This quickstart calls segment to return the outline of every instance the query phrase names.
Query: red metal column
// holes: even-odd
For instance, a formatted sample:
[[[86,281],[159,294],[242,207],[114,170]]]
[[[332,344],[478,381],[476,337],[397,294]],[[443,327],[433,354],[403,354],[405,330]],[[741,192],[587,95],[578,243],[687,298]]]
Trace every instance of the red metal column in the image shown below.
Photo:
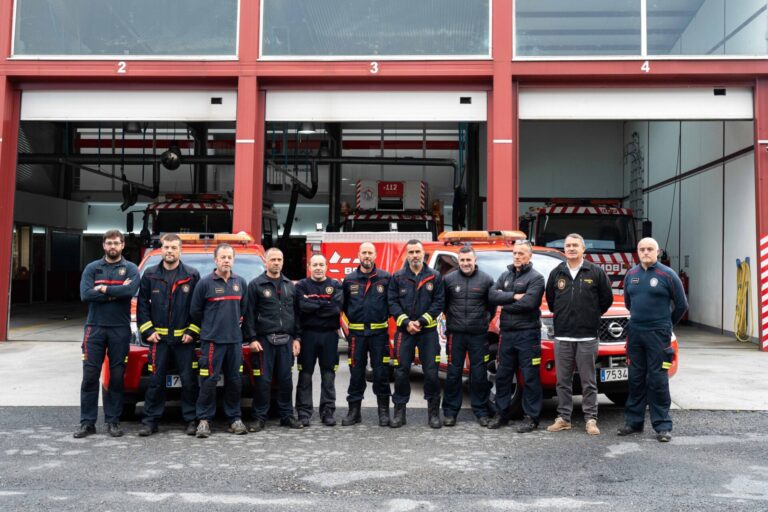
[[[238,54],[240,62],[255,62],[258,58],[259,47],[260,5],[260,0],[241,0],[240,4],[239,21],[240,26],[239,29]]]
[[[756,219],[759,266],[758,264],[759,302],[758,317],[760,321],[759,334],[759,346],[761,351],[768,351],[768,79],[757,79],[755,89],[754,109],[755,143],[755,180],[756,202]]]
[[[257,77],[245,76],[239,79],[238,88],[234,185],[233,232],[245,231],[251,233],[259,242],[262,234],[263,185],[264,121],[266,98],[265,92],[259,91]]]
[[[12,243],[12,234],[14,211],[18,129],[19,125],[20,92],[13,87],[5,75],[0,75],[0,312],[3,316],[0,322],[0,341],[6,341],[8,337],[8,324],[10,300]]]
[[[493,3],[493,88],[489,102],[488,133],[487,225],[488,229],[518,229],[518,149],[517,86],[512,80],[512,1],[498,1]]]

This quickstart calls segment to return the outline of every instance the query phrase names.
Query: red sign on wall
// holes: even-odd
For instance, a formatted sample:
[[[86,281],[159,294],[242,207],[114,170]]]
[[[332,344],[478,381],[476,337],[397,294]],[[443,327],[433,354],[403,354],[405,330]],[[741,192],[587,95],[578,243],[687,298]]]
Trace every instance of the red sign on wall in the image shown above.
[[[379,181],[378,184],[378,194],[379,198],[402,198],[404,191],[404,186],[403,182],[385,181]]]

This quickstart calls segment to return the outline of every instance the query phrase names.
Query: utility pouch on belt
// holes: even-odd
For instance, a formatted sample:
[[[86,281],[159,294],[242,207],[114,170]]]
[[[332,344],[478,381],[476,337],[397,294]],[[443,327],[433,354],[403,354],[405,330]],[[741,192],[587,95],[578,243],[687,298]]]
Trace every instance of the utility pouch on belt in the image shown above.
[[[274,346],[279,346],[288,344],[291,340],[291,336],[288,334],[277,334],[273,333],[267,335],[267,339],[270,344]]]

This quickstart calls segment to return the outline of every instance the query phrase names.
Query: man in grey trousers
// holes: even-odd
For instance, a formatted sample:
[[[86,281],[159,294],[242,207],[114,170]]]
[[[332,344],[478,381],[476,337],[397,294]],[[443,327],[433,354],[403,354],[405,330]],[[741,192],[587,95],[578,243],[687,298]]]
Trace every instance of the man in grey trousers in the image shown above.
[[[599,435],[600,431],[597,425],[597,392],[595,363],[599,347],[598,332],[601,317],[613,303],[613,295],[609,278],[602,268],[584,259],[585,243],[582,236],[574,233],[565,237],[564,250],[567,259],[551,272],[546,287],[546,301],[554,316],[555,360],[557,380],[558,416],[553,424],[548,427],[546,431],[553,432],[572,429],[571,416],[573,408],[572,389],[574,365],[578,371],[582,389],[582,409],[586,424],[586,432],[590,435]]]

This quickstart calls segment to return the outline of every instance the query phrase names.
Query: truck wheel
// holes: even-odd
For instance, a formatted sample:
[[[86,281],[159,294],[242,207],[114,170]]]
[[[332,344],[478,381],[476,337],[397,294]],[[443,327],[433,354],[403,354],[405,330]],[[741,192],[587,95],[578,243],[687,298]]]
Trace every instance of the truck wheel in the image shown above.
[[[617,405],[621,406],[625,405],[628,398],[628,392],[614,392],[612,393],[606,393],[607,398]]]

